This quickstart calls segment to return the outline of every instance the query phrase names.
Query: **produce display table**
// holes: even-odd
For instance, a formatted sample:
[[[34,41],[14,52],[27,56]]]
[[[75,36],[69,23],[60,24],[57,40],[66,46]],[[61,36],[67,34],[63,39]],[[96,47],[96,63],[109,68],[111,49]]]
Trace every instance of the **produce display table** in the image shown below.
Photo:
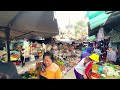
[[[60,68],[63,73],[64,74],[65,74],[70,70],[79,62],[80,58],[76,52],[77,52],[77,51],[74,53],[69,53],[71,52],[65,53],[61,52],[63,51],[57,51],[59,52],[54,55],[55,58],[55,62]]]
[[[19,59],[20,57],[18,52],[16,51],[10,51],[11,55],[10,57],[10,61],[14,63],[16,65],[15,63],[17,62],[17,64],[20,63]],[[3,51],[1,51],[1,53],[0,60],[5,63],[6,61],[7,63],[7,52]]]
[[[109,63],[105,63],[101,65],[95,64],[92,66],[92,71],[91,78],[94,79],[120,79],[120,66],[118,65],[114,65]]]
[[[21,74],[21,79],[38,79],[37,76],[37,71],[33,68],[29,69],[31,70],[25,72]]]

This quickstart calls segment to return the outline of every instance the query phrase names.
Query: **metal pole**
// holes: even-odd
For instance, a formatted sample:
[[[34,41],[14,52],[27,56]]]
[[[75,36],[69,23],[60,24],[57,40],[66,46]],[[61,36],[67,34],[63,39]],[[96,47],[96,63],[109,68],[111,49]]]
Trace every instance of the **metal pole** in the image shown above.
[[[13,23],[16,19],[22,12],[20,12],[10,21],[5,29],[6,38],[6,42],[7,54],[8,62],[10,62],[10,30],[13,24]]]
[[[7,53],[7,58],[9,63],[10,61],[10,28],[6,28],[5,30],[6,38],[6,43]]]

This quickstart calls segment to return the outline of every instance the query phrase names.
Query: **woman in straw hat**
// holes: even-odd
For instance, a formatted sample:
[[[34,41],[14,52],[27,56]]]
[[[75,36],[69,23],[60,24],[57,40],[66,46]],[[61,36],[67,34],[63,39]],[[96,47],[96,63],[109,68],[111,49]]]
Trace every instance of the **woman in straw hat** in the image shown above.
[[[93,63],[95,62],[99,62],[99,55],[95,54],[93,54],[89,56],[82,59],[77,65],[74,69],[74,73],[75,73],[77,79],[85,79],[89,78],[90,80],[91,76],[90,78],[90,73],[92,66]]]

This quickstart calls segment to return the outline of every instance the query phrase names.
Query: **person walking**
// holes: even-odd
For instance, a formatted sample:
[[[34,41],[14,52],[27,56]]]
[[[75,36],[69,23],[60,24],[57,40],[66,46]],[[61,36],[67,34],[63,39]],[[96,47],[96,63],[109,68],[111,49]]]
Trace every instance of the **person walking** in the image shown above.
[[[24,49],[21,49],[20,52],[20,58],[22,65],[22,67],[25,66],[25,62],[24,53]]]

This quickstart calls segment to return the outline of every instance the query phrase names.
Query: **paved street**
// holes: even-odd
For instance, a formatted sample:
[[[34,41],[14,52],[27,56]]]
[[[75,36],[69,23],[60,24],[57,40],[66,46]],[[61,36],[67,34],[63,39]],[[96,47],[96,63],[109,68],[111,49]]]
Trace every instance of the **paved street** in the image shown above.
[[[26,62],[26,65],[23,67],[20,66],[22,65],[16,66],[18,73],[19,73],[29,70],[31,68],[35,67],[37,62],[39,62],[41,60],[39,59],[37,60]]]
[[[69,71],[68,71],[66,75],[63,76],[63,79],[76,79],[74,72],[74,67]]]

